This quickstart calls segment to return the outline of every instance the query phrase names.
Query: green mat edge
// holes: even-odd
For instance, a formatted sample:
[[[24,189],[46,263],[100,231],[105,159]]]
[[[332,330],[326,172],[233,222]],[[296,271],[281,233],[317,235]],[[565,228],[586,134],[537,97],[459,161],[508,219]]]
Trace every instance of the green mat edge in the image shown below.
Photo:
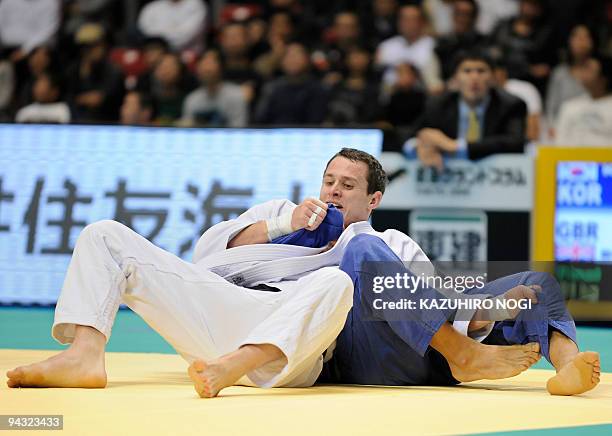
[[[58,343],[50,336],[50,330],[53,322],[54,308],[28,307],[0,307],[0,348],[25,349],[62,349],[66,347]],[[128,309],[120,309],[116,317],[111,338],[107,346],[107,351],[114,352],[150,352],[172,354],[176,354],[175,350],[156,332],[150,327],[136,314]],[[598,351],[601,356],[603,372],[612,372],[612,329],[597,327],[578,327],[578,338],[581,349]],[[552,369],[552,367],[544,358],[533,367],[537,369]]]

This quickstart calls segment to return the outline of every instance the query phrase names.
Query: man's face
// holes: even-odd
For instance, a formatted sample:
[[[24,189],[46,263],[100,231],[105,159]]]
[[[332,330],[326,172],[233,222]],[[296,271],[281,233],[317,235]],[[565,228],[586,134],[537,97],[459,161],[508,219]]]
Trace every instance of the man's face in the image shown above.
[[[50,103],[54,101],[57,97],[58,92],[51,82],[48,77],[42,75],[34,82],[33,91],[34,101],[41,103]]]
[[[370,54],[366,51],[356,49],[349,51],[346,62],[349,71],[359,73],[363,73],[367,70],[370,63]]]
[[[397,2],[394,0],[374,0],[373,5],[374,14],[379,17],[387,17],[391,16],[395,13],[397,6]]]
[[[585,64],[582,72],[579,78],[583,85],[589,92],[594,93],[600,88],[605,86],[605,82],[606,78],[602,75],[601,66],[600,62],[596,59],[589,59]]]
[[[350,13],[339,13],[335,18],[334,29],[337,37],[339,41],[344,42],[352,42],[356,40],[359,36],[360,30],[358,17],[354,14]]]
[[[421,10],[416,6],[412,6],[404,6],[399,10],[398,26],[398,30],[401,35],[410,40],[414,40],[423,35],[424,24]]]
[[[219,58],[217,53],[213,52],[208,52],[203,55],[197,66],[197,75],[201,82],[206,83],[210,83],[215,82],[219,80],[221,76],[221,67]]]
[[[163,56],[157,65],[155,70],[154,75],[157,80],[163,84],[168,85],[173,84],[179,81],[181,73],[180,61],[178,57],[174,54],[168,53]]]
[[[356,161],[352,161],[344,157],[338,156],[331,161],[324,174],[320,194],[320,198],[323,202],[335,204],[344,217],[344,226],[346,227],[353,223],[367,220],[372,210],[378,206],[383,195],[378,191],[372,194],[367,193],[368,184],[367,180],[368,168],[364,162]]]
[[[146,65],[150,68],[154,68],[166,52],[166,49],[162,45],[158,44],[150,44],[145,47],[143,53],[143,58]]]
[[[519,8],[519,15],[524,18],[530,20],[534,20],[540,17],[542,13],[542,8],[540,2],[535,0],[521,0]]]
[[[492,84],[493,75],[490,67],[486,62],[478,60],[465,60],[459,65],[455,74],[460,93],[465,101],[469,103],[476,103],[480,101],[487,95]]]
[[[592,53],[594,43],[592,39],[591,34],[586,26],[581,25],[574,28],[571,33],[569,41],[570,50],[573,55],[578,58],[585,57]]]
[[[298,44],[290,44],[287,48],[286,52],[283,58],[282,65],[283,71],[290,76],[297,76],[307,71],[309,66],[309,59],[308,54],[304,48],[304,47]]]
[[[453,3],[453,17],[454,31],[457,33],[464,33],[473,30],[474,24],[474,13],[475,13],[473,5],[469,2],[460,0]]]
[[[245,54],[248,49],[248,37],[246,27],[241,24],[229,24],[222,30],[220,43],[223,51],[226,55],[233,56],[241,56]]]

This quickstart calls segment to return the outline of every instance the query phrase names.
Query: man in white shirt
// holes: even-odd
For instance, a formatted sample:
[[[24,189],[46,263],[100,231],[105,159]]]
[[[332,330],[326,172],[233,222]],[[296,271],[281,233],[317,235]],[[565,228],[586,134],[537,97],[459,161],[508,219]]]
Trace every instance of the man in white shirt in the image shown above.
[[[603,57],[589,59],[581,80],[589,95],[574,98],[563,103],[561,107],[557,127],[556,143],[560,145],[573,146],[612,146],[612,59]]]
[[[11,47],[16,47],[19,54],[13,57],[21,58],[26,55],[35,47],[49,43],[57,32],[60,22],[60,0],[1,0],[0,5],[0,46]]]
[[[518,97],[525,102],[527,109],[526,132],[526,137],[531,141],[536,141],[540,139],[540,124],[543,104],[542,99],[538,90],[534,85],[527,81],[516,79],[509,79],[507,68],[503,60],[498,59],[495,64],[494,75],[496,84],[510,94]]]
[[[193,125],[217,127],[245,127],[247,123],[247,103],[241,87],[232,83],[224,81],[221,55],[217,50],[209,49],[202,56],[197,65],[197,74],[201,84],[199,88],[191,92],[186,98],[183,105],[182,122],[188,125]]]
[[[35,80],[32,91],[34,102],[20,109],[16,115],[15,121],[19,123],[53,123],[64,124],[69,123],[71,119],[71,115],[69,107],[67,103],[63,101],[59,101],[61,94],[61,85],[57,77],[48,73],[43,73]]]
[[[398,29],[399,35],[390,38],[380,43],[377,49],[376,58],[376,64],[386,70],[383,79],[386,86],[392,86],[396,79],[394,67],[402,63],[409,63],[416,66],[420,71],[427,87],[432,92],[438,92],[444,87],[440,77],[440,65],[434,51],[435,40],[425,33],[426,24],[423,11],[418,5],[405,5],[400,8],[398,14]]]
[[[143,34],[150,37],[157,36],[162,37],[169,42],[173,49],[180,50],[191,48],[197,49],[201,48],[201,40],[206,28],[207,5],[201,0],[155,0],[143,6],[138,19],[138,27]]]
[[[516,0],[477,0],[479,5],[480,12],[477,23],[477,31],[486,35],[490,35],[499,21],[516,16],[519,12],[519,2]]]

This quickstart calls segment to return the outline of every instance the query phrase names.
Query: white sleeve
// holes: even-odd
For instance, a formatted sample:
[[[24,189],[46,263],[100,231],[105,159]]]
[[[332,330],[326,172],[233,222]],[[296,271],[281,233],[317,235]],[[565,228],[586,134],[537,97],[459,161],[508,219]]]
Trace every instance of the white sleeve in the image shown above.
[[[569,129],[570,121],[571,104],[571,100],[563,103],[560,108],[559,115],[557,120],[556,131],[555,143],[558,145],[569,145],[571,142],[572,133],[571,135],[571,129]]]
[[[30,30],[29,36],[21,48],[24,52],[28,53],[35,48],[50,41],[57,31],[60,23],[60,1],[48,1],[45,5],[45,11],[42,12],[36,28]]]
[[[278,216],[291,211],[297,206],[289,200],[272,200],[265,203],[257,205],[252,207],[235,219],[222,222],[211,227],[201,236],[196,245],[192,261],[195,263],[212,254],[226,250],[228,242],[242,230],[251,225],[259,221]]]
[[[247,106],[246,102],[243,97],[242,90],[236,86],[236,92],[231,94],[231,98],[228,103],[228,111],[229,127],[245,127],[247,123]]]
[[[525,93],[526,101],[528,108],[528,115],[541,114],[542,112],[542,99],[539,92],[536,87],[531,84],[527,82],[525,85]]]

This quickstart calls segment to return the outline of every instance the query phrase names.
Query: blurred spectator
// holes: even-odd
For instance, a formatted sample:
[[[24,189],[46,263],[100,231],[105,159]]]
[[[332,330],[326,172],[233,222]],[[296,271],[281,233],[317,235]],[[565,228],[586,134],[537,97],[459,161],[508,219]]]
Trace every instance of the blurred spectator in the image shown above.
[[[249,57],[253,60],[259,56],[267,52],[270,46],[266,43],[266,38],[268,25],[266,21],[260,17],[253,17],[246,22],[247,30],[247,36],[250,48],[249,53]]]
[[[38,77],[42,74],[48,71],[55,73],[57,72],[55,54],[49,46],[41,46],[32,50],[28,55],[26,65],[22,67],[19,75],[20,77],[16,99],[16,103],[19,108],[33,102],[33,86]]]
[[[10,119],[9,112],[16,84],[14,68],[12,62],[5,56],[9,56],[7,51],[0,53],[0,121],[5,121]]]
[[[143,6],[138,19],[138,27],[145,36],[160,36],[167,40],[174,50],[193,49],[197,51],[202,48],[202,40],[206,27],[207,5],[201,0],[155,0]]]
[[[266,9],[264,16],[270,18],[279,13],[288,14],[293,24],[295,37],[304,43],[311,46],[319,41],[322,29],[326,22],[332,11],[336,9],[335,2],[331,2],[327,0],[268,0],[263,2]]]
[[[0,5],[0,46],[14,48],[11,58],[14,62],[23,58],[34,48],[52,42],[60,23],[60,0],[1,0]]]
[[[120,3],[114,0],[63,0],[67,4],[65,8],[65,15],[63,29],[66,33],[72,34],[77,31],[80,26],[88,22],[97,22],[104,25],[107,28],[111,28],[113,24],[117,25],[117,8],[113,7]]]
[[[310,59],[309,52],[303,44],[297,43],[290,43],[287,48],[281,64],[285,75],[268,83],[264,87],[256,112],[255,119],[256,123],[265,124],[319,124],[325,119],[328,96],[326,89],[314,78],[310,74]]]
[[[395,35],[396,33],[397,14],[398,4],[397,0],[372,0],[372,11],[367,11],[365,18],[366,21],[364,27],[369,45],[376,46],[381,42]]]
[[[221,28],[219,38],[219,43],[225,66],[225,75],[226,79],[240,83],[252,78],[253,73],[250,67],[249,50],[249,43],[247,29],[244,24],[237,22],[233,22],[227,24]]]
[[[285,53],[286,47],[293,36],[295,31],[292,19],[288,13],[280,12],[271,16],[268,29],[267,38],[267,42],[269,50],[255,59],[254,64],[255,71],[261,76],[265,78],[270,78],[280,73],[282,59]]]
[[[442,155],[478,159],[497,153],[520,153],[524,151],[525,135],[526,105],[522,100],[492,86],[493,76],[493,63],[487,55],[477,51],[459,53],[456,58],[455,76],[459,92],[450,92],[438,97],[432,98],[428,103],[416,138],[407,142],[406,149],[417,149],[417,155],[424,165],[441,168],[443,164]]]
[[[118,112],[123,96],[124,89],[123,84],[123,78],[119,70],[114,67],[107,58],[107,44],[105,30],[100,24],[88,23],[80,27],[75,36],[75,42],[80,48],[80,55],[78,60],[68,68],[67,77],[67,90],[74,120],[78,122],[109,122],[118,120]]]
[[[143,91],[146,93],[150,92],[153,72],[155,68],[165,54],[169,52],[170,48],[166,40],[160,37],[149,37],[144,40],[141,45],[142,57],[145,67],[145,71],[136,78],[136,83],[131,88]]]
[[[510,77],[528,80],[536,85],[543,92],[552,67],[556,60],[553,29],[548,23],[544,0],[520,0],[519,16],[502,22],[496,28],[492,37],[493,43],[501,49],[501,53],[506,60]]]
[[[187,94],[195,87],[195,83],[177,54],[170,52],[164,54],[154,69],[151,82],[151,88],[150,92],[154,99],[157,110],[157,116],[156,123],[163,125],[169,125],[175,122],[181,117],[183,102]]]
[[[257,73],[253,70],[250,59],[249,54],[250,49],[247,30],[246,26],[241,23],[230,23],[221,28],[220,41],[221,55],[223,59],[224,66],[223,71],[223,79],[229,82],[236,84],[241,85],[242,91],[247,102],[251,102],[255,95],[260,79]]]
[[[467,50],[477,47],[482,47],[485,41],[485,37],[475,30],[476,20],[478,16],[478,4],[473,0],[455,0],[452,4],[452,31],[437,38],[435,51],[441,64],[442,77],[445,81],[451,78],[453,71],[453,59],[456,53],[463,50]]]
[[[519,4],[518,0],[477,0],[479,7],[479,14],[476,26],[478,32],[485,35],[490,35],[493,31],[500,21],[515,17],[519,11]]]
[[[384,108],[384,119],[390,123],[395,127],[402,126],[411,126],[422,114],[425,107],[426,99],[426,94],[420,84],[419,71],[412,65],[407,63],[403,63],[396,66],[397,79],[388,102]]]
[[[322,49],[322,57],[319,61],[315,61],[317,69],[324,72],[332,72],[336,74],[336,77],[327,83],[337,83],[341,78],[341,73],[344,67],[346,54],[353,47],[361,44],[361,29],[358,15],[350,11],[344,11],[335,14],[333,25],[328,33],[325,43]]]
[[[452,31],[452,11],[455,0],[423,0],[422,3],[424,11],[429,18],[432,33],[437,36],[446,35]]]
[[[599,57],[588,60],[581,78],[582,83],[589,94],[574,98],[562,104],[558,121],[556,143],[561,145],[580,146],[612,146],[612,59],[605,57]]]
[[[224,81],[222,61],[219,52],[215,50],[207,50],[202,56],[197,66],[197,71],[201,86],[189,94],[185,100],[183,108],[183,117],[182,121],[186,124],[191,125],[222,127],[245,127],[247,123],[247,104],[240,86]]]
[[[333,87],[328,108],[327,121],[335,125],[356,124],[373,122],[377,116],[378,86],[377,81],[373,80],[371,68],[372,59],[369,51],[358,46],[349,50],[345,59],[347,72],[342,81]]]
[[[33,91],[34,102],[20,109],[16,115],[15,121],[19,123],[59,123],[64,124],[69,123],[71,118],[68,104],[61,100],[61,83],[59,78],[49,73],[40,73],[34,82]]]
[[[130,91],[125,96],[120,111],[120,124],[125,125],[146,126],[151,125],[156,116],[154,102],[151,96],[143,92],[137,91]]]
[[[502,59],[496,62],[494,73],[496,84],[510,94],[520,98],[527,106],[526,138],[532,141],[536,141],[540,139],[540,132],[542,108],[543,106],[540,94],[535,86],[529,82],[516,79],[509,79],[506,66]]]
[[[422,9],[415,5],[406,5],[399,8],[398,27],[399,35],[395,36],[384,41],[379,45],[376,55],[376,61],[378,65],[386,70],[383,79],[387,87],[392,86],[396,79],[394,69],[397,64],[407,62],[418,67],[430,92],[438,92],[442,90],[443,84],[440,79],[440,66],[434,52],[435,43],[433,38],[425,34],[425,28],[426,24]]]
[[[580,78],[588,68],[589,61],[597,50],[596,40],[592,31],[585,24],[579,24],[573,28],[569,36],[567,56],[567,61],[556,66],[553,71],[548,86],[548,91],[546,97],[546,110],[548,121],[553,125],[556,123],[560,108],[563,102],[578,96],[588,93],[580,81]]]

